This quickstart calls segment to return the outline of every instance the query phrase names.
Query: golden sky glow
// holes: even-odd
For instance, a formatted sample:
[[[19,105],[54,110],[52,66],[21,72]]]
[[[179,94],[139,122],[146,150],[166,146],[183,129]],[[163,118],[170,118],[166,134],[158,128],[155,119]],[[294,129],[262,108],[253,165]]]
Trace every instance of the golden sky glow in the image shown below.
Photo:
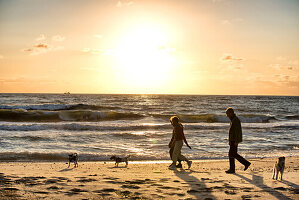
[[[263,1],[227,0],[190,0],[186,1],[174,0],[157,1],[143,0],[100,0],[75,0],[71,2],[62,0],[26,0],[12,0],[8,1],[0,1],[0,92],[27,92],[60,93],[67,91],[74,93],[140,93],[177,94],[245,94],[274,95],[299,95],[299,2],[295,0],[284,1],[268,0]]]

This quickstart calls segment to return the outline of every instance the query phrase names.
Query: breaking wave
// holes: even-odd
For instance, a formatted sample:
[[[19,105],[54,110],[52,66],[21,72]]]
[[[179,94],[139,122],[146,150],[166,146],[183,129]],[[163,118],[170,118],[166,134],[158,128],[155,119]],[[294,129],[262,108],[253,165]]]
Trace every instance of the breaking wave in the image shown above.
[[[0,109],[15,110],[21,109],[28,110],[41,110],[50,111],[69,110],[92,110],[115,109],[121,109],[121,107],[113,106],[101,106],[97,105],[79,104],[39,104],[35,105],[16,105],[12,106],[6,105],[0,105]]]
[[[32,110],[18,109],[0,109],[0,121],[11,121],[26,122],[30,121],[41,122],[46,122],[69,121],[93,121],[110,120],[133,119],[139,119],[144,116],[138,114],[132,113],[123,113],[112,111],[100,111],[78,110],[74,110],[52,111]]]
[[[218,122],[219,123],[226,123],[231,121],[224,115],[208,114],[202,114],[200,115],[177,115],[180,119],[182,122],[195,123],[201,122],[214,123]],[[241,121],[241,122],[248,123],[266,123],[270,121],[271,120],[276,120],[276,118],[272,116],[262,115],[240,115],[242,116],[238,116]],[[168,119],[173,115],[153,115],[154,117]]]

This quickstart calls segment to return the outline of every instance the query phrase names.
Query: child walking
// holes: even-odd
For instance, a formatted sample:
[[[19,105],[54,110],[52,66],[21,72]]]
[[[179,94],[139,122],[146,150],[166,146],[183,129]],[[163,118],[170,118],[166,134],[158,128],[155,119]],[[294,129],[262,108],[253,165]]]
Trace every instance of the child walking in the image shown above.
[[[169,169],[176,169],[176,163],[178,160],[185,161],[187,162],[189,170],[193,161],[189,161],[186,157],[181,154],[181,150],[183,145],[183,142],[191,149],[185,137],[183,129],[184,128],[182,124],[179,122],[179,118],[176,116],[174,116],[170,118],[170,121],[173,127],[173,131],[171,140],[169,144],[169,148],[173,148],[172,159],[173,162],[172,163],[169,167]]]

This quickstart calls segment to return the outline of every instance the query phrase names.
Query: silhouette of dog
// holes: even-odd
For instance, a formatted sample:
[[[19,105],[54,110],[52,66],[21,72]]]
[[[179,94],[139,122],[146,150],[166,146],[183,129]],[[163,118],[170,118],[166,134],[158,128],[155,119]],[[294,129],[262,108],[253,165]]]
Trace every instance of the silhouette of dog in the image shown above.
[[[69,157],[69,162],[68,169],[70,167],[70,163],[73,162],[74,162],[74,166],[76,169],[76,165],[78,168],[78,155],[79,154],[76,153],[68,155]]]
[[[125,162],[126,164],[126,168],[128,165],[128,158],[131,156],[127,156],[123,158],[115,156],[113,156],[109,159],[112,160],[116,161],[115,162],[116,167],[118,167],[118,164],[122,162]]]
[[[274,179],[274,176],[277,181],[278,178],[278,174],[280,173],[281,176],[280,177],[281,181],[282,179],[282,178],[285,166],[285,157],[279,157],[277,162],[276,162],[274,166],[273,171],[274,172],[273,175],[272,179]],[[276,174],[276,178],[275,176]]]

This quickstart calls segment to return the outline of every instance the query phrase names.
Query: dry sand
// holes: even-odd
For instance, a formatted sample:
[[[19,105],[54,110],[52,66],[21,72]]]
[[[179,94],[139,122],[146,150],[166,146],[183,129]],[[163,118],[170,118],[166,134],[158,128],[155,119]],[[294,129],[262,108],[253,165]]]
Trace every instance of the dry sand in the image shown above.
[[[10,162],[0,163],[0,199],[93,199],[206,199],[269,199],[299,199],[299,178],[298,174],[299,166],[299,157],[287,157],[285,173],[283,177],[283,181],[272,179],[272,169],[276,160],[275,158],[255,159],[249,160],[253,163],[248,170],[244,172],[242,166],[237,162],[237,174],[227,174],[224,172],[228,166],[228,161],[194,161],[192,168],[189,170],[184,162],[184,169],[172,170],[167,169],[170,163],[130,162],[126,169],[122,163],[117,169],[112,162],[79,162],[79,168],[73,168],[73,164],[69,169],[67,163]]]

